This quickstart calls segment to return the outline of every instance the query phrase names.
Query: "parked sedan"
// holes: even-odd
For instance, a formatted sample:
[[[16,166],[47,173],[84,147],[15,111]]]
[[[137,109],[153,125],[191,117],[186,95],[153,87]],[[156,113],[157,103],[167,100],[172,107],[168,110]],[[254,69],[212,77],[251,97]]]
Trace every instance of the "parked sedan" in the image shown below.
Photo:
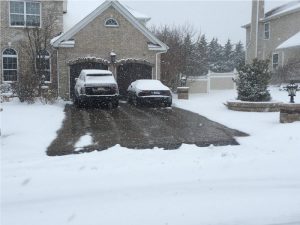
[[[134,105],[138,105],[146,103],[153,104],[162,104],[167,107],[170,107],[172,104],[172,96],[171,91],[168,87],[164,85],[158,80],[155,80],[146,79],[142,80],[137,80],[131,83],[127,89],[128,93],[128,101],[129,103],[133,103]]]

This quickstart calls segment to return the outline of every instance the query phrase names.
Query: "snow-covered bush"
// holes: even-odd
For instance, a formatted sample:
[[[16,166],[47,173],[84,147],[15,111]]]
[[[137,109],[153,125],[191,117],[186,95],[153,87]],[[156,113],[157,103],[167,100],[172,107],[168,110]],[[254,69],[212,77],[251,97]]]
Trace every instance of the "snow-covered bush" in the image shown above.
[[[238,100],[247,101],[259,102],[260,101],[269,101],[271,98],[269,91],[267,89],[271,76],[268,66],[269,64],[269,60],[262,60],[254,59],[251,64],[247,64],[239,68],[238,72],[239,76],[235,81],[237,85],[238,96]]]

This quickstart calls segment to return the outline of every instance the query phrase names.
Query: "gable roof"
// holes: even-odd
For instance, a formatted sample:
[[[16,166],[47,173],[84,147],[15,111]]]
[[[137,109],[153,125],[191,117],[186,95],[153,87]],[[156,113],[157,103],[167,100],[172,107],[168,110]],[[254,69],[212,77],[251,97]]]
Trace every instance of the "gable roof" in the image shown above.
[[[67,2],[66,9],[63,18],[64,23],[63,25],[64,27],[63,31],[65,32],[67,31],[87,16],[106,0],[66,0],[63,2]],[[135,10],[124,4],[123,5],[135,18],[144,23],[149,21],[151,18],[148,16]]]
[[[51,40],[51,44],[55,47],[61,47],[60,44],[64,42],[68,41],[77,33],[93,20],[100,15],[107,9],[111,6],[113,7],[122,15],[137,29],[147,37],[151,43],[155,44],[159,47],[150,50],[157,50],[164,51],[168,49],[168,46],[162,42],[157,38],[142,24],[138,21],[136,17],[134,17],[130,11],[125,7],[117,1],[113,0],[107,0],[99,6],[93,11],[89,14],[83,19],[81,20],[71,28],[64,33],[63,33],[59,36]]]
[[[281,49],[293,47],[300,47],[300,32],[297,33],[293,36],[291,37],[287,40],[278,46],[277,49]]]

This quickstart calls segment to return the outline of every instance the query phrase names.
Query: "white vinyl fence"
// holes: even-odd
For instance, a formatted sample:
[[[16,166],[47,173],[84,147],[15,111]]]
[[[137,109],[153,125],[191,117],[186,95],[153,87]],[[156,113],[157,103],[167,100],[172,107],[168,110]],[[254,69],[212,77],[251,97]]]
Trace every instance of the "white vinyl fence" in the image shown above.
[[[236,70],[233,71],[228,73],[214,73],[210,71],[208,73],[206,76],[192,77],[188,77],[187,81],[187,85],[190,89],[189,88],[190,93],[208,93],[212,90],[227,90],[234,89],[236,88],[235,84],[233,80],[234,79],[236,78],[237,74]]]

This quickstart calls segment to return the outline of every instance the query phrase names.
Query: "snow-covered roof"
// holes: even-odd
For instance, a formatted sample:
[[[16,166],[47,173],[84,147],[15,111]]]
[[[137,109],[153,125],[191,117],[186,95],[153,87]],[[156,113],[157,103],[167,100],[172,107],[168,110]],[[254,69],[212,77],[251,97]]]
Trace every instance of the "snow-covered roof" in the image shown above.
[[[300,32],[299,32],[287,40],[277,47],[277,49],[281,49],[293,47],[299,46],[300,48]]]
[[[260,20],[261,22],[265,22],[279,17],[285,15],[299,11],[300,11],[300,0],[295,0],[297,1],[292,1],[272,9],[265,13],[265,17]],[[250,23],[243,25],[242,28],[247,28],[251,26],[251,23]]]
[[[289,2],[273,9],[269,11],[265,14],[265,18],[263,19],[264,21],[279,17],[280,16],[287,14],[289,14],[300,10],[300,0],[295,1]]]
[[[76,24],[87,16],[99,6],[106,1],[102,0],[68,0],[67,5],[67,11],[64,15],[64,32],[65,32],[70,29]],[[136,11],[130,7],[122,3],[123,6],[137,19],[142,22],[146,22],[152,19],[148,16]]]

